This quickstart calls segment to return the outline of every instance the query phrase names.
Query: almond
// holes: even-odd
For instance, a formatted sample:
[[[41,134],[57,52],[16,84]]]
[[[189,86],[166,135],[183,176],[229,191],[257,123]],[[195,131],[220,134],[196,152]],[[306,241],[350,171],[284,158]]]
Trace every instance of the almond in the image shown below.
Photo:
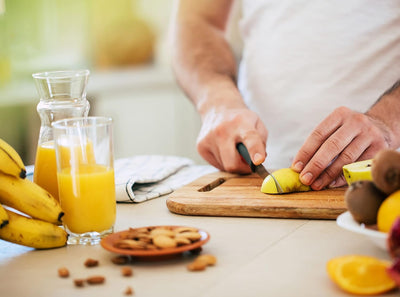
[[[130,267],[123,267],[121,270],[121,274],[124,276],[129,277],[127,276],[132,276],[133,272],[132,268]]]
[[[83,279],[74,279],[74,283],[76,287],[83,287],[84,285],[85,280]]]
[[[157,236],[162,235],[166,236],[171,237],[171,238],[175,236],[175,235],[174,231],[162,228],[156,228],[151,231],[150,234],[153,238]]]
[[[175,240],[178,246],[183,245],[191,244],[191,242],[188,238],[182,237],[178,237],[176,238],[175,239]]]
[[[175,234],[176,233],[191,232],[198,232],[198,229],[191,227],[178,227],[174,229]]]
[[[115,264],[119,265],[123,265],[128,263],[130,262],[130,258],[128,256],[124,256],[120,255],[121,256],[116,256],[111,259],[111,261]]]
[[[207,263],[203,261],[194,261],[186,266],[189,271],[203,271],[207,267]]]
[[[122,275],[125,276],[132,276],[133,273],[132,268],[128,267],[122,267],[121,272]]]
[[[129,286],[125,289],[124,294],[127,295],[133,295],[134,293],[133,288]]]
[[[195,261],[204,261],[208,266],[212,266],[216,264],[217,260],[216,257],[210,254],[203,254],[205,255],[201,255],[197,257]]]
[[[124,240],[117,241],[114,245],[114,247],[124,249],[146,249],[146,243],[141,241],[130,239],[122,239]]]
[[[173,248],[177,246],[177,244],[175,240],[168,236],[164,235],[158,235],[153,238],[153,244],[158,247],[161,248]]]
[[[199,240],[201,238],[201,234],[197,232],[182,232],[184,233],[180,233],[176,234],[176,238],[181,237],[183,237],[188,239],[193,242]]]
[[[99,284],[103,284],[105,281],[105,277],[101,276],[91,276],[86,279],[86,282],[91,285]]]
[[[93,259],[89,258],[84,262],[84,265],[87,267],[94,267],[98,266],[99,263],[98,260]]]
[[[69,272],[67,268],[63,267],[61,268],[59,268],[58,271],[58,275],[63,278],[65,278],[69,277]]]

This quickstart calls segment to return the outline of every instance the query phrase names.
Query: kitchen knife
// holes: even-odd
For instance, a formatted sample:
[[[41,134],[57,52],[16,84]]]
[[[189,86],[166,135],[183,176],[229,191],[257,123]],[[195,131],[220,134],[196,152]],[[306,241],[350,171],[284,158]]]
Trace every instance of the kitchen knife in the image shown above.
[[[264,179],[268,176],[270,175],[274,181],[275,185],[277,189],[278,193],[283,193],[283,191],[280,185],[276,179],[262,164],[258,165],[256,165],[252,162],[251,158],[247,149],[243,143],[237,143],[236,147],[239,153],[250,167],[252,172],[257,173],[258,175]]]

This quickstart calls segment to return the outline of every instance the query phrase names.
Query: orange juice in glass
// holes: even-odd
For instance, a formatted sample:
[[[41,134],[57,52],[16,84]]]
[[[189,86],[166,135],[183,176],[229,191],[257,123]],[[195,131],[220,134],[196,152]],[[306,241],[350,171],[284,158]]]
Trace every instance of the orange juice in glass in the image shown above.
[[[53,123],[53,128],[55,141],[59,195],[61,206],[65,214],[63,219],[63,223],[69,235],[68,244],[98,244],[102,237],[112,232],[116,217],[115,181],[113,165],[112,128],[112,119],[104,117],[87,117],[61,120]]]
[[[63,220],[68,229],[72,232],[78,234],[89,232],[100,232],[110,229],[114,225],[116,213],[115,212],[115,193],[114,170],[107,166],[92,164],[94,165],[82,165],[73,173],[71,168],[64,168],[58,175],[62,208],[65,213]]]

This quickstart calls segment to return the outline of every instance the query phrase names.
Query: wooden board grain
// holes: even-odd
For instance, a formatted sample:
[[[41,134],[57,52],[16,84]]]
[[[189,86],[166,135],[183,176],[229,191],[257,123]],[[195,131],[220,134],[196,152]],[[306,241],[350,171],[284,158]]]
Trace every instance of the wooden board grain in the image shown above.
[[[254,174],[250,175],[239,175],[222,172],[216,172],[204,176],[185,186],[173,192],[167,199],[167,206],[170,211],[174,213],[186,215],[219,216],[258,217],[283,218],[331,219],[335,219],[346,210],[344,199],[345,186],[342,188],[277,195],[271,195],[260,192],[262,181],[260,177]]]

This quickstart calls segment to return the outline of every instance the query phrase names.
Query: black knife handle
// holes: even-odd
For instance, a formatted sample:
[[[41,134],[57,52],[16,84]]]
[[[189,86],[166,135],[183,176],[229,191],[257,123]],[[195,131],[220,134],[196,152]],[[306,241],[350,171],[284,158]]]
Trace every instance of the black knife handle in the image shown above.
[[[237,149],[239,153],[244,159],[250,167],[252,172],[255,172],[256,165],[252,162],[251,158],[247,149],[243,143],[238,143],[236,146]]]

